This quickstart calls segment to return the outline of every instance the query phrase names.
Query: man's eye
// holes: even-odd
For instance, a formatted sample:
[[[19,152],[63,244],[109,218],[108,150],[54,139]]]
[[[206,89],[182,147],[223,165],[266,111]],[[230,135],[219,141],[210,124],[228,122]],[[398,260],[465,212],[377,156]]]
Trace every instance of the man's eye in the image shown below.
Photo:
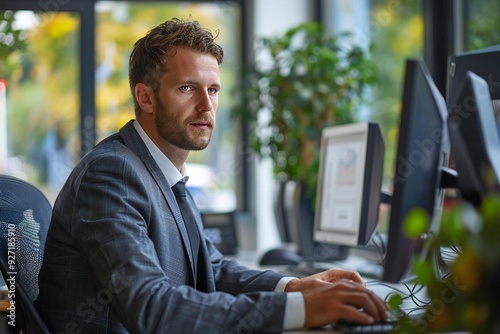
[[[215,88],[210,88],[208,89],[209,93],[214,94],[218,92],[219,91]]]
[[[186,86],[188,85],[184,86],[181,86],[180,89],[182,91],[188,91],[190,88],[190,86]]]

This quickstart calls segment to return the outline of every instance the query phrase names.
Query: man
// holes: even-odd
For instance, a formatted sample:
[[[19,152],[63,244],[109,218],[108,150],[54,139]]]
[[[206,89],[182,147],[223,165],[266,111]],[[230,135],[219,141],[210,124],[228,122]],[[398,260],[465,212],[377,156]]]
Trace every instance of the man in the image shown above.
[[[221,88],[219,65],[222,61],[224,51],[214,41],[215,37],[196,22],[173,19],[156,27],[136,43],[130,57],[129,72],[130,87],[134,98],[136,120],[130,121],[120,131],[101,142],[76,165],[56,201],[46,243],[44,259],[39,278],[40,292],[36,305],[50,330],[55,333],[206,333],[279,332],[285,329],[320,326],[344,318],[366,324],[386,318],[386,304],[365,287],[358,273],[335,269],[303,279],[287,277],[272,271],[251,270],[224,258],[204,236],[201,220],[191,196],[177,199],[174,194],[186,179],[185,162],[190,151],[204,149],[208,144],[214,127],[218,93]],[[185,199],[193,212],[184,211]]]

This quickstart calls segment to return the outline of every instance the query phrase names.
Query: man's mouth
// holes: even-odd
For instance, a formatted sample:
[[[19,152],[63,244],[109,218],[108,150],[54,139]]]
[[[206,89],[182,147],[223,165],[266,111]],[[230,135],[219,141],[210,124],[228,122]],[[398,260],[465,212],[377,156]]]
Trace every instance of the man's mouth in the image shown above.
[[[207,121],[197,121],[199,122],[194,122],[190,123],[190,125],[195,127],[199,129],[211,129],[213,126],[211,122]]]

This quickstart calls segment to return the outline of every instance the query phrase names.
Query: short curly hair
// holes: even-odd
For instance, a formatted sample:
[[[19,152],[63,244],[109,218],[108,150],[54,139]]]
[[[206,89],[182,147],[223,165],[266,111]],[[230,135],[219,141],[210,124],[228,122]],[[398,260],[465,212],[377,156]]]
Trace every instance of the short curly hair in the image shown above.
[[[214,42],[219,33],[214,34],[202,27],[198,21],[194,20],[185,21],[177,18],[173,18],[153,28],[143,37],[136,42],[129,58],[129,83],[133,98],[136,117],[140,115],[140,109],[135,96],[134,90],[137,83],[143,83],[153,88],[153,92],[157,93],[159,88],[159,80],[166,71],[167,67],[168,57],[174,54],[176,49],[182,47],[188,48],[201,53],[214,55],[218,63],[222,63],[224,54],[221,46]]]

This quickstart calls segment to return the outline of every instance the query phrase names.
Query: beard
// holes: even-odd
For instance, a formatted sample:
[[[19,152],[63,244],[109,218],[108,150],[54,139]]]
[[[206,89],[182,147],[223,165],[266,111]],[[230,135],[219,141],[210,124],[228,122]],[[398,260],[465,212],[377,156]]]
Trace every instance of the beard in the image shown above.
[[[164,104],[160,100],[158,96],[155,96],[157,108],[154,114],[154,121],[158,132],[163,140],[181,149],[191,151],[197,151],[205,149],[209,144],[215,123],[215,119],[208,113],[204,113],[195,118],[189,118],[182,121],[177,114],[166,108]],[[197,122],[202,122],[211,124],[207,129],[191,129],[190,123],[195,123]]]

